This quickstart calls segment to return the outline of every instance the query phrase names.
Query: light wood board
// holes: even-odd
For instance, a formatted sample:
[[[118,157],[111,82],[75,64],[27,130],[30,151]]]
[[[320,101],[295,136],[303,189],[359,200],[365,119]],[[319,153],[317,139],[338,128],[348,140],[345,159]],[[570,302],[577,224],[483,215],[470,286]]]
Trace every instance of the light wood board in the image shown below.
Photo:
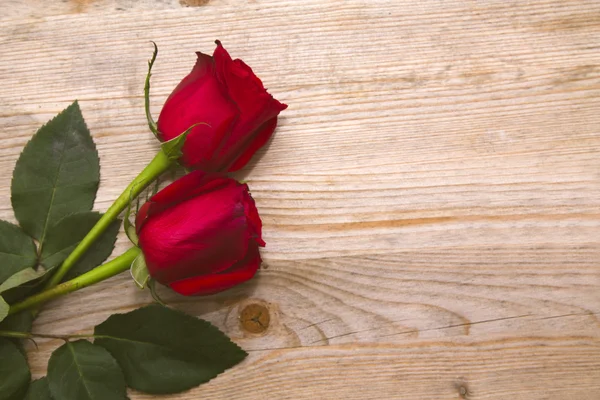
[[[227,292],[206,298],[186,298],[160,291],[169,304],[212,321],[251,354],[243,363],[202,387],[169,399],[402,399],[419,400],[480,399],[599,400],[600,388],[600,1],[405,1],[385,0],[177,1],[87,0],[56,2],[2,0],[0,12],[0,218],[15,221],[10,206],[10,175],[21,149],[38,127],[77,98],[100,153],[103,177],[94,209],[104,211],[159,148],[145,124],[142,91],[152,40],[160,47],[152,82],[152,110],[157,116],[164,99],[195,62],[194,51],[211,52],[218,37],[232,54],[250,64],[277,98],[289,105],[272,142],[239,177],[249,182],[264,222],[264,265],[256,280]],[[86,332],[109,315],[151,302],[150,294],[136,289],[127,273],[52,303],[35,322],[34,331],[61,334]],[[39,341],[39,349],[29,346],[29,359],[35,376],[42,376],[50,353],[61,341]],[[267,311],[271,320],[265,332],[240,317],[245,308]],[[129,246],[122,234],[115,255]],[[132,392],[132,400],[153,397]]]

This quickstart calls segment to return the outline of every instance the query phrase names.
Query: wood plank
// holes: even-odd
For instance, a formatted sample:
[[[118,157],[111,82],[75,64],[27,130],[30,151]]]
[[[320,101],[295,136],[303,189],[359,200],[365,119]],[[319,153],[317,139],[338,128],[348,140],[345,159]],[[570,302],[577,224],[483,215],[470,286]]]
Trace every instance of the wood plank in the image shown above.
[[[503,400],[508,398],[518,400],[544,399],[557,400],[597,400],[600,374],[600,343],[597,338],[578,336],[552,339],[532,336],[527,338],[492,340],[468,340],[407,342],[403,344],[354,343],[343,345],[292,348],[279,350],[255,351],[239,366],[196,390],[174,396],[154,396],[132,393],[132,399],[182,399],[193,400],[201,398],[220,399],[307,399],[313,397],[326,400],[346,399],[424,399],[451,400],[470,399]]]
[[[169,92],[194,64],[194,50],[212,51],[212,41],[219,37],[233,55],[247,61],[277,98],[290,105],[272,142],[239,176],[249,182],[263,219],[266,242],[265,262],[257,279],[225,293],[201,299],[182,298],[162,289],[161,295],[173,305],[213,322],[252,353],[250,359],[202,388],[172,398],[283,399],[313,398],[386,399],[597,399],[600,382],[598,343],[600,339],[600,112],[600,4],[596,1],[479,2],[469,1],[252,1],[208,1],[197,7],[183,7],[177,0],[136,2],[125,0],[45,3],[29,0],[0,3],[0,104],[0,218],[15,221],[10,208],[10,172],[24,144],[41,124],[77,97],[100,152],[103,177],[95,208],[103,211],[158,149],[144,122],[142,88],[152,39],[161,47],[152,80],[153,110],[156,115]],[[113,312],[128,310],[151,301],[149,293],[137,291],[126,274],[55,302],[38,317],[35,330],[61,334],[86,332]],[[39,351],[30,346],[30,361],[36,377],[44,374],[46,361],[58,341],[40,341]],[[268,328],[252,325],[244,316],[257,310],[269,314]],[[122,236],[115,254],[129,246]]]

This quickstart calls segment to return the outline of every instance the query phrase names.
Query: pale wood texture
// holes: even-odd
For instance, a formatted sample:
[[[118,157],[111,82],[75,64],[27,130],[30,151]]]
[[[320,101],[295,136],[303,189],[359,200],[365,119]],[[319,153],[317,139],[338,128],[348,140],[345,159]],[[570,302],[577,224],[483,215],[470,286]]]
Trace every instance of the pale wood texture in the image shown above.
[[[161,47],[153,78],[152,98],[155,115],[169,92],[191,68],[196,50],[211,52],[213,39],[220,38],[232,54],[251,65],[276,97],[290,105],[272,142],[244,173],[262,213],[266,243],[264,268],[253,282],[210,298],[183,298],[161,291],[170,304],[212,321],[251,353],[241,365],[200,388],[170,399],[503,399],[600,400],[600,3],[596,1],[363,1],[359,0],[179,1],[84,0],[59,2],[4,0],[0,5],[0,133],[0,217],[14,221],[9,200],[10,175],[22,146],[42,123],[77,98],[97,143],[102,163],[102,182],[95,208],[103,211],[158,149],[144,122],[142,87],[152,39]],[[149,293],[136,290],[127,273],[53,303],[39,317],[34,330],[50,333],[86,332],[113,312],[124,311],[151,301]],[[59,341],[40,341],[40,349],[28,348],[34,375],[44,375],[47,358]],[[266,331],[239,316],[248,305],[263,306],[271,317]],[[128,245],[122,236],[115,252],[122,252]],[[153,397],[132,392],[133,400]]]

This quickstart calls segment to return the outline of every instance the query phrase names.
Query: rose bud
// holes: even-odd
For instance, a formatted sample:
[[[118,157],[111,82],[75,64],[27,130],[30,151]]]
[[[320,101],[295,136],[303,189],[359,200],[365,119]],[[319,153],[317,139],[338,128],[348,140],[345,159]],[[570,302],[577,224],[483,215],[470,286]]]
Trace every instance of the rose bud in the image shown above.
[[[198,123],[188,135],[182,150],[181,163],[188,168],[209,171],[233,172],[243,167],[251,158],[271,137],[276,127],[278,114],[288,107],[275,99],[267,92],[262,83],[249,66],[239,59],[233,60],[218,40],[217,45],[212,57],[198,51],[196,64],[190,74],[182,80],[169,97],[163,107],[157,123],[160,140],[167,141],[176,137]]]
[[[183,295],[206,295],[225,290],[248,280],[254,276],[261,263],[258,246],[264,247],[265,243],[261,237],[262,224],[254,202],[246,185],[224,176],[198,171],[194,171],[177,180],[154,195],[140,209],[136,218],[136,229],[139,239],[138,244],[144,255],[148,271],[153,278]]]

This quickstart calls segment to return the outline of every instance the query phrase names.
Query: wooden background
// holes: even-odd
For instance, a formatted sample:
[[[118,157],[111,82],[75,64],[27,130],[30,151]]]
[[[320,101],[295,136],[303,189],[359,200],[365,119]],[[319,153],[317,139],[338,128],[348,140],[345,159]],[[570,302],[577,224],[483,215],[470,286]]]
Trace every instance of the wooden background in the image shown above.
[[[99,149],[103,177],[95,209],[104,210],[159,148],[144,123],[142,88],[153,39],[161,48],[153,75],[152,108],[157,116],[164,99],[195,62],[194,51],[212,52],[214,39],[220,38],[231,54],[249,63],[276,97],[290,105],[270,146],[241,174],[249,183],[264,221],[264,265],[255,281],[209,298],[185,298],[161,291],[170,304],[212,321],[251,353],[245,362],[205,385],[170,399],[407,399],[414,400],[487,399],[600,400],[600,2],[596,0],[531,1],[287,0],[64,0],[1,0],[0,15],[0,218],[14,221],[9,198],[10,177],[19,152],[38,127],[77,98]],[[57,301],[41,314],[33,330],[50,334],[86,332],[109,315],[152,302],[148,292],[137,290],[125,274]],[[35,376],[43,376],[49,355],[61,342],[41,340],[39,350],[30,346],[29,358]],[[122,252],[129,245],[122,235],[115,252]],[[131,392],[132,399],[154,398]],[[261,325],[251,319],[262,312]]]

